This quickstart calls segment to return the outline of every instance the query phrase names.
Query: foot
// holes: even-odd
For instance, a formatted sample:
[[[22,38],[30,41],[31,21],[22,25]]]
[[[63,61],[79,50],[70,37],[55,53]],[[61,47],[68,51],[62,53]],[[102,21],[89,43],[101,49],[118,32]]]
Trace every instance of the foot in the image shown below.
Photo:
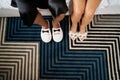
[[[77,25],[73,24],[75,25],[72,25],[71,30],[69,32],[69,37],[73,40],[77,39]]]
[[[50,42],[52,38],[50,28],[49,21],[47,21],[48,23],[48,28],[47,29],[42,27],[41,32],[41,37],[42,41],[46,43]]]
[[[87,38],[88,32],[86,31],[86,27],[82,27],[81,25],[80,30],[79,34],[78,32],[78,38],[81,40],[79,41],[83,41]]]
[[[75,32],[69,31],[69,37],[73,40],[75,40],[77,37],[77,32],[73,33]]]
[[[58,22],[59,27],[55,27],[53,24],[52,33],[53,39],[55,42],[59,42],[62,41],[63,37],[63,32],[61,28],[59,23]]]
[[[79,41],[84,41],[87,37],[88,32],[87,34],[87,32],[83,33],[78,33],[78,38],[81,40]]]

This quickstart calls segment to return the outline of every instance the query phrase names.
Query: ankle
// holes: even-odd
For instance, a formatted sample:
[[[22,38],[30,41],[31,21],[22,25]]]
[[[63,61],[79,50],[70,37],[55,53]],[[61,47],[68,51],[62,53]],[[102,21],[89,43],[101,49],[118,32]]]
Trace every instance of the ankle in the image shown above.
[[[53,28],[60,28],[60,26],[59,22],[55,21],[52,21]]]
[[[42,25],[43,30],[44,29],[48,29],[49,27],[49,22],[45,20],[44,25]]]
[[[85,27],[81,27],[80,29],[80,33],[83,34],[86,32],[86,28]]]
[[[69,30],[74,33],[78,32],[74,29]]]
[[[72,25],[70,32],[71,31],[74,33],[78,32],[77,31],[77,25]]]

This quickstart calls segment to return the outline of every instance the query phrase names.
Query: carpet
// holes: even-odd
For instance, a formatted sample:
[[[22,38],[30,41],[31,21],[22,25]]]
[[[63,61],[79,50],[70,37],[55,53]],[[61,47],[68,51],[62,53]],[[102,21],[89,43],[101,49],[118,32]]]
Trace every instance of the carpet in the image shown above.
[[[63,42],[57,43],[52,40],[50,43],[47,44],[41,41],[40,34],[41,27],[37,25],[29,26],[24,26],[22,20],[18,17],[3,17],[1,18],[0,27],[0,80],[119,80],[120,78],[120,25],[120,15],[95,15],[93,20],[92,21],[87,27],[88,33],[88,37],[85,41],[81,42],[78,39],[74,41],[70,40],[68,34],[70,27],[70,20],[68,16],[67,15],[61,23],[60,23],[64,33],[64,37],[62,41]],[[45,16],[43,17],[51,22],[52,18],[51,16]]]

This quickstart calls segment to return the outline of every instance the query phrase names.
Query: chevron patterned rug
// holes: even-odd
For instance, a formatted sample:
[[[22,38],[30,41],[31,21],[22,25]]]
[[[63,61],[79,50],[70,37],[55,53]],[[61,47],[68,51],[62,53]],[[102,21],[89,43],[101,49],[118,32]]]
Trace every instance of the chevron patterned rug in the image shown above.
[[[61,23],[62,28],[64,32],[64,38],[62,42],[60,43],[56,43],[53,41],[49,42],[51,43],[46,44],[41,41],[40,34],[40,29],[41,29],[38,25],[34,25],[30,27],[26,26],[23,25],[23,23],[19,17],[6,17],[0,18],[0,80],[120,80],[120,27],[120,15],[96,15],[93,20],[87,27],[88,32],[88,37],[85,41],[81,42],[79,40],[73,41],[70,40],[68,36],[68,32],[70,28],[70,20],[68,16],[67,15]],[[50,22],[53,18],[49,16],[45,16],[44,18],[49,20]]]

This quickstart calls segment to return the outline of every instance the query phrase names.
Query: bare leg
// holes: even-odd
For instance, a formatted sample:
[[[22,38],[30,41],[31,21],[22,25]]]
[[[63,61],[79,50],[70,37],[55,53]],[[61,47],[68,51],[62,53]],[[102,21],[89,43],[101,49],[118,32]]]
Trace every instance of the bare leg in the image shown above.
[[[42,17],[41,13],[38,12],[38,13],[35,19],[33,24],[37,24],[42,26],[43,29],[47,29],[48,27],[48,22]]]
[[[88,25],[93,18],[95,12],[101,1],[102,0],[87,0],[86,5],[84,16],[83,16],[81,25],[80,26],[80,32],[81,34],[85,33],[85,29],[87,25]]]
[[[73,12],[71,16],[72,23],[71,30],[74,34],[75,33],[77,29],[77,25],[81,18],[84,12],[85,6],[85,0],[72,0],[73,2]]]
[[[63,21],[63,19],[65,16],[65,14],[61,14],[56,18],[53,17],[53,23],[52,21],[53,28],[59,28],[60,27],[59,23],[62,19]]]

